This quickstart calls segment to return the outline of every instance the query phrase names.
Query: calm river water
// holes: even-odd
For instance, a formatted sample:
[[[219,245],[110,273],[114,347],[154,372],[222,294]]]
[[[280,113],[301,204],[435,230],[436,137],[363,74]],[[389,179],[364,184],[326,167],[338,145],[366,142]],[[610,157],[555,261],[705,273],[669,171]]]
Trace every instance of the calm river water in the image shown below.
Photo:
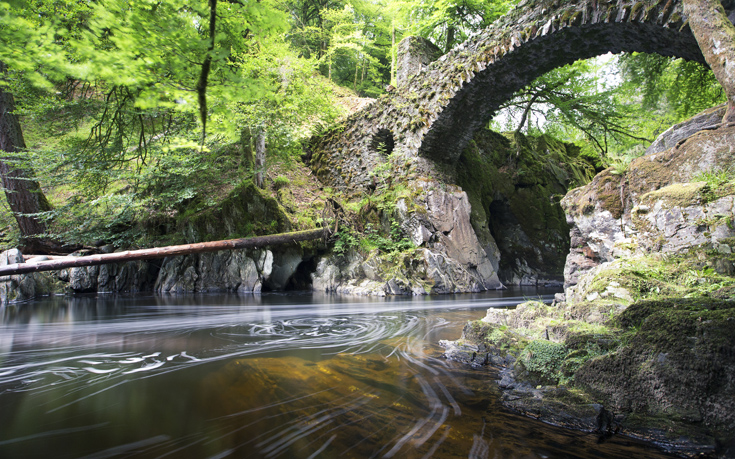
[[[599,445],[593,435],[563,430],[510,413],[499,405],[494,369],[473,369],[444,360],[437,340],[458,338],[466,320],[481,318],[487,308],[513,305],[540,292],[514,290],[473,295],[371,300],[307,294],[264,294],[260,296],[226,296],[220,295],[143,297],[95,296],[70,298],[58,297],[3,309],[0,330],[0,458],[110,458],[114,457],[175,458],[305,458],[434,457],[443,458],[668,457],[649,446],[619,436]]]

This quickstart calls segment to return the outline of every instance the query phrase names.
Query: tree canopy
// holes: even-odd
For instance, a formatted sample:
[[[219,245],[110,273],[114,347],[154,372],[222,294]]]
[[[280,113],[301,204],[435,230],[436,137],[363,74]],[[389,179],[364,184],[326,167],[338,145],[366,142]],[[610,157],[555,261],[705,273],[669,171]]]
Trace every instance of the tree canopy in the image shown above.
[[[124,243],[134,243],[136,235],[122,230],[151,215],[173,215],[191,208],[193,202],[208,205],[213,188],[261,173],[266,166],[254,162],[255,139],[265,139],[269,157],[299,158],[300,142],[341,114],[339,99],[380,96],[392,79],[396,44],[407,35],[422,35],[447,52],[477,30],[481,30],[519,3],[515,0],[100,0],[91,3],[64,0],[12,0],[0,3],[0,52],[2,92],[14,96],[14,110],[29,141],[11,159],[27,180],[37,179],[43,189],[52,190],[51,205],[28,210],[10,209],[12,215],[31,214],[50,225],[46,231],[61,241],[86,243],[92,233],[107,239],[126,233]],[[549,72],[521,91],[502,108],[494,125],[519,132],[542,129],[611,158],[639,153],[657,134],[671,124],[726,99],[711,70],[695,63],[637,53],[581,62]]]

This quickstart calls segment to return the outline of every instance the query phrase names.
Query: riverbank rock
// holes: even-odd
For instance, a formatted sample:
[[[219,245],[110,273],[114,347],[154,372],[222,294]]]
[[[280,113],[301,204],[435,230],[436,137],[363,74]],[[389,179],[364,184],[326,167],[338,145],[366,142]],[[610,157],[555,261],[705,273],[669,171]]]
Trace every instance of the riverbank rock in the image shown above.
[[[502,366],[500,384],[504,406],[548,422],[607,435],[619,432],[654,442],[672,451],[689,456],[733,457],[735,450],[735,423],[733,419],[735,392],[735,335],[731,334],[735,323],[735,223],[735,159],[731,151],[735,129],[723,126],[678,138],[673,148],[636,159],[626,170],[606,169],[587,185],[569,192],[562,201],[571,229],[571,246],[565,269],[565,291],[552,306],[527,302],[512,310],[489,310],[484,320],[468,323],[458,344],[447,346],[447,357]],[[675,128],[667,136],[679,136]]]
[[[58,286],[53,276],[46,273],[34,273],[30,274],[7,276],[0,277],[0,306],[13,302],[21,302],[52,293]],[[12,249],[0,253],[0,266],[6,266],[12,264],[21,263],[25,262],[23,255],[18,249]]]
[[[301,249],[291,247],[280,250],[234,250],[166,258],[163,262],[153,290],[159,293],[226,292],[251,293],[259,293],[265,289],[275,291],[284,290],[297,272],[305,257]]]
[[[735,127],[724,126],[717,129],[698,132],[667,151],[641,157],[633,161],[626,171],[607,170],[596,176],[591,183],[568,193],[561,202],[571,228],[571,249],[565,265],[565,287],[568,301],[578,301],[588,293],[573,288],[587,272],[598,266],[620,259],[659,253],[678,254],[697,246],[717,250],[725,239],[735,236],[733,217],[735,198],[735,184],[732,179],[735,160],[731,147],[735,141]]]
[[[462,154],[457,162],[455,176],[457,183],[467,192],[472,211],[471,224],[481,242],[495,248],[487,251],[495,256],[501,282],[507,285],[542,286],[562,286],[565,256],[569,250],[569,228],[559,200],[568,190],[577,184],[590,182],[599,164],[599,157],[583,155],[579,147],[558,141],[549,136],[526,136],[520,133],[499,134],[489,130],[482,130],[476,134],[470,145]]]

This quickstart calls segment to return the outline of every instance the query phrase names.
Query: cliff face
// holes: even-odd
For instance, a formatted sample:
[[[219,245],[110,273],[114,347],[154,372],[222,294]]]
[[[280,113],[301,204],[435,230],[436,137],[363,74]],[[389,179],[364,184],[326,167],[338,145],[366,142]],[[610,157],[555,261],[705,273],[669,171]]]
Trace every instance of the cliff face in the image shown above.
[[[471,222],[480,240],[494,240],[498,247],[498,270],[500,278],[506,285],[561,285],[564,262],[569,249],[569,230],[559,201],[570,188],[590,181],[594,175],[596,157],[583,156],[578,146],[561,142],[545,135],[533,137],[517,133],[500,134],[484,129],[474,139],[458,160],[456,171],[456,182],[467,191],[472,207]]]

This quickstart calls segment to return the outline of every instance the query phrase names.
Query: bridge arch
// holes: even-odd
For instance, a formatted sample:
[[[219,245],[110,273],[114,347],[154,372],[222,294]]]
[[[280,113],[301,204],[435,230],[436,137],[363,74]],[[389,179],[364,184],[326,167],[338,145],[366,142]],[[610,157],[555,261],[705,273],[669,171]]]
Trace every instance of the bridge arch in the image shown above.
[[[515,10],[478,36],[466,41],[455,53],[444,58],[450,60],[465,56],[470,71],[441,109],[436,112],[434,120],[422,135],[418,154],[436,160],[455,160],[471,139],[476,130],[486,125],[500,105],[544,73],[575,61],[608,53],[633,52],[655,53],[704,63],[704,58],[682,14],[680,1],[613,1],[595,0],[571,1],[525,1]]]

